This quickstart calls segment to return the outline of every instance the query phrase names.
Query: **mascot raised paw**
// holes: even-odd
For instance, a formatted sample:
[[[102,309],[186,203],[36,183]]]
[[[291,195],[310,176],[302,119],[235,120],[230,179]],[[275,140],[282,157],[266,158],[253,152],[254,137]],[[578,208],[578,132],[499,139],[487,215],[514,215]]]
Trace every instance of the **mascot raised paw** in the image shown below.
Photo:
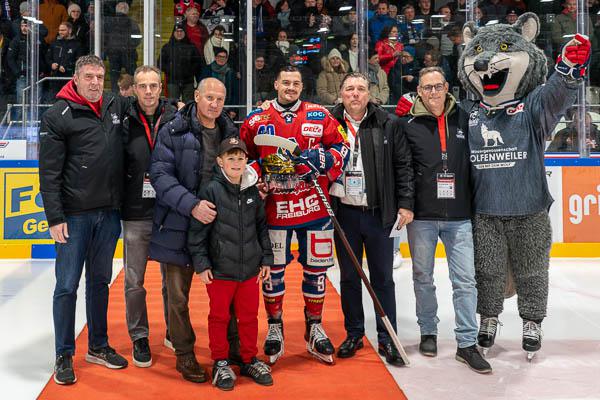
[[[477,28],[473,23],[466,23],[463,32],[466,46],[458,65],[459,77],[464,87],[477,98],[478,102],[463,102],[464,117],[463,123],[468,132],[474,196],[474,236],[476,276],[478,288],[478,312],[481,318],[478,340],[485,353],[494,343],[500,315],[503,309],[504,293],[510,265],[518,301],[518,309],[523,322],[522,346],[530,360],[541,347],[542,333],[541,324],[547,312],[549,254],[552,241],[552,234],[548,211],[553,201],[547,185],[544,164],[544,138],[554,130],[556,124],[577,98],[577,81],[584,76],[589,61],[590,43],[586,37],[577,35],[565,45],[556,63],[556,70],[545,83],[547,70],[545,54],[534,44],[541,26],[538,17],[532,13],[524,13],[514,25],[499,24]]]

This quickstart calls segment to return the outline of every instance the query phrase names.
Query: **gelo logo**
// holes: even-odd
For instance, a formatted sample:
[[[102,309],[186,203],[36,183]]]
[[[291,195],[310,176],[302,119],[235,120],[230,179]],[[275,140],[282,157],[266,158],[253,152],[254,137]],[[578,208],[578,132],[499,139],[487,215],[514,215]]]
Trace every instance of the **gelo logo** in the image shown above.
[[[315,124],[307,123],[301,125],[301,132],[303,136],[315,137],[319,137],[322,136],[323,132],[323,126],[319,124]]]
[[[596,167],[563,167],[562,172],[563,194],[563,237],[565,242],[596,242],[600,241],[600,232],[597,230],[600,225],[600,168]]]
[[[3,239],[49,239],[48,224],[44,213],[41,195],[39,191],[39,185],[38,174],[34,172],[4,172],[4,178],[5,186],[3,192]]]

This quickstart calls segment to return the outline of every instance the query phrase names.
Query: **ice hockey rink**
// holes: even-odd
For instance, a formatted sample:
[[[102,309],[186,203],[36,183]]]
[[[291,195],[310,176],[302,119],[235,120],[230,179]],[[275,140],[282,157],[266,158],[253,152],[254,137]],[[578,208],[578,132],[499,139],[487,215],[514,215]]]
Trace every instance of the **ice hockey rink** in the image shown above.
[[[600,384],[596,380],[600,374],[600,259],[555,259],[551,260],[549,314],[542,326],[544,333],[543,346],[532,362],[528,362],[521,348],[521,322],[516,309],[516,298],[505,301],[505,310],[500,319],[503,324],[494,348],[487,355],[494,370],[491,375],[478,375],[453,359],[456,348],[453,334],[454,318],[446,261],[438,258],[435,272],[440,318],[438,343],[439,353],[436,358],[425,358],[418,353],[419,334],[414,313],[415,306],[412,285],[410,260],[394,272],[396,287],[399,336],[410,357],[411,365],[406,368],[389,367],[390,372],[409,399],[460,399],[464,400],[523,399],[600,399]],[[0,399],[35,399],[51,377],[54,362],[52,312],[52,294],[54,283],[53,260],[0,260],[0,363]],[[363,296],[367,321],[367,337],[376,346],[374,315],[371,302],[365,289]],[[84,301],[78,301],[76,330],[81,331],[85,322]],[[329,277],[335,288],[339,289],[339,269],[331,268]],[[115,260],[114,277],[121,271],[121,260]],[[78,298],[84,300],[84,284],[82,280]]]

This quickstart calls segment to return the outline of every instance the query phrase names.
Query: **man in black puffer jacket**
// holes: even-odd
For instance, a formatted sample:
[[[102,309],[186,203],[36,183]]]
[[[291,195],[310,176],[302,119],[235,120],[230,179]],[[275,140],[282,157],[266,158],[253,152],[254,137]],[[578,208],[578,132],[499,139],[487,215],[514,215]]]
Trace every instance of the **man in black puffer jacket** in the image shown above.
[[[211,224],[204,224],[195,219],[191,221],[188,237],[188,248],[192,257],[193,266],[206,286],[210,301],[210,312],[208,317],[209,345],[214,363],[213,372],[213,384],[221,390],[233,389],[234,377],[228,358],[227,328],[230,318],[230,307],[234,305],[240,337],[240,350],[242,361],[241,374],[252,377],[258,384],[271,385],[272,381],[268,368],[263,362],[256,359],[257,349],[259,290],[259,278],[269,279],[270,266],[274,263],[264,207],[257,188],[258,175],[254,169],[247,167],[247,149],[243,141],[237,138],[228,138],[221,143],[212,181],[199,192],[199,197],[208,200],[216,205],[217,217]]]

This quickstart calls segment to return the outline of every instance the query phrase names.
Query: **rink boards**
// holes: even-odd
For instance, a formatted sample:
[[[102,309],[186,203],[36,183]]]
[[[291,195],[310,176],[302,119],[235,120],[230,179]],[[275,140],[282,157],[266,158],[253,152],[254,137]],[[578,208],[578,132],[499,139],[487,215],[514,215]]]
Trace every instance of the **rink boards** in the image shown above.
[[[553,154],[546,157],[546,170],[550,191],[555,201],[550,210],[553,232],[553,246],[551,255],[555,257],[600,257],[600,158],[578,159],[573,155]],[[20,161],[0,160],[0,178],[2,183],[0,193],[0,249],[2,258],[54,258],[54,247],[50,238],[39,189],[38,162],[34,160]],[[402,252],[408,255],[408,245],[402,244]],[[121,258],[121,245],[117,250],[117,256]]]

